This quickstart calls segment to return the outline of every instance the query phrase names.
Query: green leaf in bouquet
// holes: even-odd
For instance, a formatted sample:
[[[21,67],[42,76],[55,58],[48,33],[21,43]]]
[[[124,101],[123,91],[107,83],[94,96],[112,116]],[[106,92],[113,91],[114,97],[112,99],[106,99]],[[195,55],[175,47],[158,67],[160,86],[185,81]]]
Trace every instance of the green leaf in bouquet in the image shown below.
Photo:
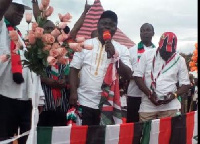
[[[30,58],[29,55],[28,51],[25,51],[24,54],[25,58],[28,59]]]
[[[47,59],[43,59],[42,62],[42,63],[46,68],[48,65]]]
[[[48,50],[44,50],[46,51],[43,51],[44,55],[47,57],[49,55],[49,51]]]
[[[68,48],[68,53],[70,53],[70,54],[74,52],[71,48]]]
[[[40,55],[44,52],[40,49],[38,49],[37,54]]]
[[[45,55],[41,49],[38,49],[37,54],[38,58],[42,59],[46,56]]]
[[[41,49],[42,50],[44,46],[42,39],[37,38],[36,43],[36,45],[37,49]]]
[[[47,18],[41,17],[43,16],[38,16],[37,18],[37,22],[39,27],[43,27],[43,26],[46,22]]]
[[[70,69],[69,63],[68,66],[67,64],[64,70],[64,74],[66,75],[69,75]]]

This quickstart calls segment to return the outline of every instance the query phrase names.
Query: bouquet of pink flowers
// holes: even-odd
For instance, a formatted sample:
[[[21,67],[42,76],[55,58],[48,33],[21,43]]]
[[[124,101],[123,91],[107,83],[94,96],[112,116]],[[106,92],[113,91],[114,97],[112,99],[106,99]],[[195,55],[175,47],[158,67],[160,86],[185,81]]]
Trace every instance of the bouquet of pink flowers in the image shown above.
[[[82,49],[83,48],[88,49],[92,49],[92,46],[86,45],[84,43],[85,39],[81,37],[77,38],[75,42],[73,43],[68,43],[67,40],[69,38],[69,34],[66,34],[63,30],[68,23],[72,17],[69,13],[68,13],[64,15],[58,14],[60,21],[56,26],[54,30],[50,33],[44,33],[44,29],[42,28],[45,23],[47,19],[47,17],[51,15],[53,11],[53,7],[49,6],[49,0],[42,0],[40,5],[41,15],[37,18],[37,22],[33,22],[32,25],[32,29],[28,31],[28,34],[25,41],[26,42],[27,50],[24,54],[26,59],[27,60],[23,60],[23,65],[29,67],[29,69],[36,73],[36,74],[45,76],[46,75],[45,70],[46,67],[50,65],[55,65],[56,63],[65,64],[69,64],[69,58],[74,51],[81,51]],[[30,16],[27,15],[27,20],[31,21],[30,20]]]

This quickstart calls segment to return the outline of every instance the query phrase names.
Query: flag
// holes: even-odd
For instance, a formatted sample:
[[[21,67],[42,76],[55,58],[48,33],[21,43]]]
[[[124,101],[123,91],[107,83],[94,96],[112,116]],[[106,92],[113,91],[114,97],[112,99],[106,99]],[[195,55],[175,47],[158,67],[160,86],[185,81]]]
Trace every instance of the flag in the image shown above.
[[[54,144],[58,143],[69,144],[198,144],[194,137],[197,137],[197,111],[182,115],[170,118],[170,117],[160,119],[156,119],[151,121],[145,122],[129,123],[113,125],[99,126],[74,126],[52,127],[37,127],[37,144]]]

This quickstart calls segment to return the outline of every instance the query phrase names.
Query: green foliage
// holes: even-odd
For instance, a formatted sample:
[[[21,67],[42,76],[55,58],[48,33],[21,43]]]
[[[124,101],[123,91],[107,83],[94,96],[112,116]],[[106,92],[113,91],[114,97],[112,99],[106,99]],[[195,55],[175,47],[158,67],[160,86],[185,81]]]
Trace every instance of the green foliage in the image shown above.
[[[27,41],[27,51],[25,51],[24,55],[26,59],[22,61],[24,67],[28,67],[31,71],[35,72],[37,75],[46,76],[46,69],[48,66],[47,57],[49,56],[49,52],[48,50],[44,50],[42,49],[46,46],[45,45],[42,40],[42,38],[37,38],[35,43],[34,44],[30,44],[28,40],[25,40],[26,43]],[[72,58],[74,51],[71,49],[70,49],[68,44],[66,40],[62,45],[59,46],[64,47],[69,52],[66,55],[66,57]],[[43,17],[42,18],[42,13],[40,17],[39,15],[37,18],[38,27],[40,27],[42,28],[47,21],[47,18]],[[59,30],[61,30],[60,28]],[[68,74],[68,71],[67,72]]]
[[[43,43],[41,39],[37,39],[35,44],[30,46],[27,50],[28,51],[25,51],[24,55],[26,59],[27,60],[23,60],[23,65],[29,67],[29,69],[39,75],[45,76],[46,75],[45,68],[48,66],[47,59],[49,52],[47,51],[43,51],[44,44]]]
[[[40,16],[37,17],[37,22],[39,27],[44,27],[42,26],[46,23],[47,19],[47,18]]]

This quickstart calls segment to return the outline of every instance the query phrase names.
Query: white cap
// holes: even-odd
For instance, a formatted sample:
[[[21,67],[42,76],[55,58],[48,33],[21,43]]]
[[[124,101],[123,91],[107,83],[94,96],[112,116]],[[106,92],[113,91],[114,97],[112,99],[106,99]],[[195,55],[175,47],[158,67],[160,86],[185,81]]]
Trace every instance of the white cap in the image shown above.
[[[13,0],[12,3],[20,4],[24,6],[25,10],[32,10],[32,8],[27,5],[29,4],[26,4],[25,0]]]

